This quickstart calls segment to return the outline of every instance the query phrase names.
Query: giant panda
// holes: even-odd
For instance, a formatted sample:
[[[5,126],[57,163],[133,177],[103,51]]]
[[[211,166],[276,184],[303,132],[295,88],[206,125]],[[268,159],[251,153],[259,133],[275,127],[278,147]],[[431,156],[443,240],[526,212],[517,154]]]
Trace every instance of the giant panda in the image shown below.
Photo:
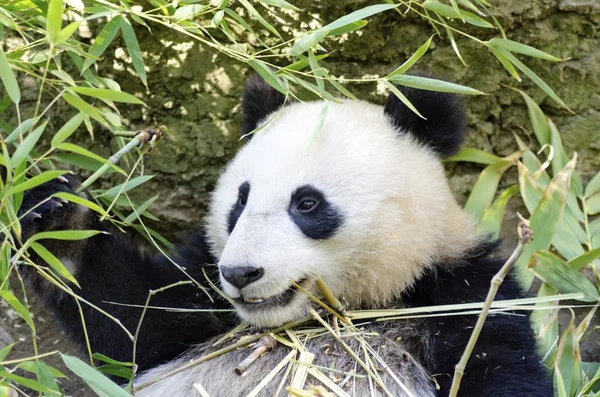
[[[418,307],[484,301],[491,279],[505,261],[495,254],[499,244],[488,236],[476,234],[476,222],[457,203],[448,185],[441,159],[458,151],[465,134],[464,110],[459,99],[450,94],[400,88],[425,118],[418,117],[392,94],[383,106],[352,100],[330,103],[320,129],[323,101],[291,103],[256,75],[247,83],[242,100],[242,135],[254,132],[224,170],[213,193],[205,225],[170,255],[148,254],[79,205],[56,199],[44,200],[57,191],[73,192],[79,183],[69,175],[26,192],[21,210],[24,239],[43,230],[96,229],[109,231],[81,241],[44,240],[44,244],[69,267],[82,289],[70,285],[82,298],[120,320],[121,324],[134,334],[149,292],[182,280],[196,280],[153,295],[151,307],[198,309],[193,311],[147,309],[136,345],[136,396],[198,396],[197,383],[212,397],[246,396],[291,350],[282,343],[251,365],[241,377],[233,370],[251,351],[252,347],[235,350],[165,378],[170,371],[233,342],[214,343],[226,332],[241,322],[250,323],[249,333],[271,329],[306,316],[315,305],[297,286],[320,298],[315,280],[322,279],[349,310]],[[448,395],[454,371],[477,319],[474,315],[419,316],[390,322],[356,321],[357,326],[381,361],[372,364],[386,390],[374,383],[329,333],[298,340],[315,355],[313,365],[332,375],[356,373],[343,389],[350,395],[359,397],[377,395],[428,397]],[[470,359],[458,395],[468,397],[552,397],[552,382],[536,351],[536,343],[526,311],[490,315]],[[133,361],[133,343],[118,324],[82,301],[84,316],[92,350],[121,361]],[[76,300],[50,284],[31,267],[24,263],[20,269],[76,343],[83,346],[85,341]],[[525,295],[512,273],[503,282],[496,299],[514,299]],[[272,396],[278,388],[285,371],[280,371],[259,395]],[[204,274],[220,287],[234,307],[210,288]],[[348,337],[347,345],[363,358],[362,343]],[[317,329],[317,322],[305,326]]]

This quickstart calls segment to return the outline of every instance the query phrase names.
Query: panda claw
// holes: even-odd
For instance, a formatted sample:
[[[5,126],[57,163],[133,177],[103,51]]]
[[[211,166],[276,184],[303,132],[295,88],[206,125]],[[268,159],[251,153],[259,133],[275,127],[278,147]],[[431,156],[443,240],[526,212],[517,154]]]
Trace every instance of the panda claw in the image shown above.
[[[59,203],[64,204],[68,204],[68,200],[67,200],[63,198],[57,197],[55,198]]]
[[[63,183],[68,183],[68,179],[63,176],[58,176],[54,179],[56,179],[56,181]]]
[[[32,212],[31,211],[30,216],[33,220],[40,219],[42,218],[42,215],[36,212]]]

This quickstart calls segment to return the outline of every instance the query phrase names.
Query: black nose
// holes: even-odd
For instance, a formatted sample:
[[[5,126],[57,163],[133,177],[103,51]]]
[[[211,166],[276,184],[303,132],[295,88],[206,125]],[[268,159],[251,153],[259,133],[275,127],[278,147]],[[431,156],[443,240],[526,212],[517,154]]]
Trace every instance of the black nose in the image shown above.
[[[264,274],[264,269],[250,266],[237,266],[233,267],[221,267],[220,271],[224,279],[232,285],[240,289],[241,289],[254,282],[260,279]]]

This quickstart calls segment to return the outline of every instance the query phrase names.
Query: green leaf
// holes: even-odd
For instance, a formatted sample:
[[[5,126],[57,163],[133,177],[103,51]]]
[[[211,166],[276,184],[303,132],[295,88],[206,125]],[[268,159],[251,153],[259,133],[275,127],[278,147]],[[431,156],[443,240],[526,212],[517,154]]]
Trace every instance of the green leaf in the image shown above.
[[[11,158],[11,164],[13,168],[17,167],[21,162],[25,160],[39,139],[43,132],[47,124],[47,120],[38,127],[26,136],[24,140],[18,145]]]
[[[78,204],[86,207],[104,216],[108,216],[107,212],[98,205],[84,198],[77,195],[72,194],[65,192],[60,192],[52,195],[52,197],[62,198],[70,202]]]
[[[262,3],[269,5],[275,6],[281,8],[294,10],[296,11],[300,11],[300,9],[284,0],[258,0]]]
[[[490,208],[486,209],[482,216],[477,228],[477,232],[484,232],[489,233],[497,237],[500,233],[502,223],[504,216],[507,203],[509,199],[520,191],[519,185],[513,185],[502,192],[499,196],[493,203]]]
[[[123,175],[127,176],[127,173],[121,169],[121,168],[105,159],[104,158],[93,153],[81,147],[74,144],[68,143],[62,143],[57,146],[57,149],[63,150],[71,152],[90,158],[99,162],[103,164],[107,164],[113,169]]]
[[[306,51],[311,48],[318,43],[325,37],[329,34],[329,30],[319,29],[318,30],[302,35],[291,48],[289,54],[294,57],[298,56]]]
[[[44,385],[53,390],[58,394],[60,394],[60,390],[56,381],[50,369],[50,367],[40,360],[36,360],[34,363],[34,367],[36,376],[39,382]]]
[[[434,36],[431,36],[413,55],[400,66],[385,77],[389,78],[394,76],[402,74],[409,70],[427,51],[431,43]]]
[[[98,370],[105,374],[116,376],[127,379],[131,379],[132,375],[132,369],[118,365],[111,364],[101,365],[101,366],[97,367]]]
[[[486,164],[490,165],[502,160],[502,158],[491,153],[483,151],[479,149],[471,148],[463,148],[458,154],[445,158],[443,162],[471,162],[481,164]]]
[[[104,52],[108,47],[115,37],[119,29],[122,17],[120,16],[116,16],[104,26],[89,49],[89,57],[85,59],[85,61],[82,69],[82,73],[92,65]]]
[[[336,36],[352,32],[358,30],[362,28],[368,24],[368,21],[364,20],[358,20],[336,29],[330,30],[328,34],[328,36]]]
[[[43,246],[35,242],[31,242],[30,246],[45,262],[61,276],[74,284],[78,287],[81,288],[76,280],[70,273],[64,265],[49,251]]]
[[[246,0],[239,0],[239,1],[248,11],[250,15],[261,23],[266,29],[270,31],[278,37],[281,38],[281,36],[275,28],[264,19],[260,13]]]
[[[573,113],[572,111],[545,82],[530,69],[509,52],[503,49],[499,48],[497,49],[507,58],[519,69],[523,72],[541,89],[549,96],[566,109],[570,112]]]
[[[569,189],[571,175],[575,167],[576,160],[575,156],[560,173],[553,178],[533,212],[530,219],[530,224],[535,236],[533,242],[527,245],[515,265],[522,270],[527,268],[530,259],[535,251],[542,250],[546,250],[550,247],[562,217],[566,204],[567,196]],[[531,277],[527,277],[525,272],[521,272],[527,281],[532,281]],[[522,185],[521,192],[523,194],[524,188]]]
[[[52,139],[51,144],[52,147],[55,148],[69,138],[81,124],[86,116],[85,114],[80,112],[73,117],[59,129]]]
[[[588,215],[595,215],[600,213],[600,193],[599,193],[587,199],[586,200],[586,208]]]
[[[134,67],[144,85],[147,86],[147,82],[146,75],[145,66],[142,54],[135,33],[131,24],[125,17],[122,17],[120,26],[130,56]]]
[[[452,7],[445,4],[440,3],[434,0],[426,0],[423,4],[424,8],[447,18],[454,19],[461,19],[470,24],[481,27],[486,28],[495,28],[492,24],[481,18],[469,12],[462,10],[461,9],[460,14]]]
[[[247,62],[259,75],[274,88],[278,91],[282,93],[287,96],[287,91],[278,77],[269,66],[260,60],[251,59],[247,61]]]
[[[585,190],[585,197],[587,198],[600,191],[600,172],[598,172],[590,181],[586,187]]]
[[[96,360],[104,362],[111,364],[130,367],[133,366],[133,362],[123,362],[115,360],[104,355],[100,353],[93,353],[92,357]]]
[[[93,97],[117,102],[137,104],[144,104],[144,102],[132,95],[124,92],[101,88],[83,87],[69,87],[68,90],[84,95]]]
[[[548,118],[534,100],[522,90],[516,89],[517,93],[518,91],[524,99],[528,108],[529,118],[532,124],[535,135],[541,147],[542,146],[547,144],[551,144],[551,132],[549,123]]]
[[[0,368],[0,377],[8,379],[16,383],[33,390],[43,393],[47,393],[51,395],[59,396],[61,393],[56,392],[44,385],[36,381],[22,377],[6,371]]]
[[[4,142],[8,144],[15,142],[22,136],[27,132],[39,121],[39,117],[31,118],[24,121],[11,132]]]
[[[70,171],[52,170],[50,171],[46,171],[27,180],[10,188],[7,193],[8,195],[12,195],[16,193],[25,191],[31,189],[44,183],[53,180],[57,177],[65,174]]]
[[[368,6],[359,10],[353,12],[338,19],[322,28],[323,29],[331,31],[336,30],[360,20],[362,20],[370,16],[395,8],[399,6],[398,4],[380,4],[376,5]]]
[[[353,100],[357,100],[357,98],[348,90],[341,84],[334,79],[329,79],[328,82],[334,86],[337,90],[345,96]]]
[[[63,4],[62,0],[50,0],[48,8],[46,31],[48,41],[53,45],[57,44],[57,39],[61,29],[62,21]]]
[[[177,9],[173,15],[174,19],[179,21],[191,19],[203,11],[207,10],[207,6],[198,4],[191,4],[189,5],[185,5]]]
[[[81,112],[97,121],[104,126],[108,127],[107,121],[103,117],[101,113],[94,107],[82,99],[78,95],[69,92],[65,92],[63,96],[66,102],[74,107]]]
[[[600,296],[596,288],[586,277],[569,267],[562,259],[548,251],[538,251],[534,254],[536,260],[534,264],[530,266],[530,270],[539,278],[555,288],[562,293],[570,293],[583,292],[585,295],[582,300],[588,302],[598,301]]]
[[[8,355],[13,347],[14,347],[15,343],[12,343],[0,349],[0,361],[3,361]]]
[[[55,46],[62,43],[68,39],[79,27],[83,21],[75,21],[66,26],[65,28],[60,31],[56,38]]]
[[[489,208],[493,200],[501,178],[504,173],[515,162],[511,160],[503,159],[491,165],[490,165],[483,170],[473,188],[465,205],[465,210],[479,220],[483,215],[485,210]]]
[[[75,357],[63,354],[60,354],[66,366],[79,377],[96,393],[101,397],[128,397],[131,395],[117,385],[101,373],[79,359]]]
[[[559,394],[563,393],[567,396],[574,397],[578,395],[577,391],[580,387],[581,380],[582,376],[581,355],[578,338],[574,322],[574,314],[572,314],[570,323],[560,338],[560,342],[556,350],[555,377],[558,388]]]
[[[581,255],[576,258],[569,261],[568,264],[573,271],[579,271],[592,262],[600,257],[600,248],[596,248]]]
[[[6,301],[17,313],[26,323],[32,331],[35,330],[34,324],[28,309],[8,290],[2,290],[0,293],[0,297]]]
[[[146,182],[154,177],[154,175],[143,175],[133,178],[126,182],[113,187],[101,194],[101,196],[113,198],[120,194],[128,191]]]
[[[496,45],[508,51],[517,53],[550,61],[558,62],[563,60],[559,58],[553,56],[535,48],[521,43],[506,39],[500,38],[494,38],[490,40],[489,39],[489,43]]]
[[[20,90],[16,79],[5,53],[0,45],[0,78],[3,84],[6,91],[13,103],[18,104],[21,98]]]
[[[75,240],[83,240],[102,233],[106,234],[106,232],[99,231],[95,230],[63,230],[59,231],[54,231],[37,233],[28,240],[32,243],[39,240],[45,239],[68,240],[72,241]]]
[[[421,114],[414,106],[409,100],[400,90],[387,80],[385,80],[386,83],[391,92],[393,92],[396,97],[419,117],[426,120],[427,119],[423,116]]]
[[[157,195],[156,195],[143,203],[123,221],[126,224],[130,224],[133,222],[149,208],[159,196]]]
[[[488,48],[503,66],[511,75],[515,79],[520,82],[522,81],[521,77],[518,74],[514,66],[507,57],[494,46],[492,45],[488,45]]]
[[[35,373],[35,365],[36,361],[24,361],[20,363],[17,367],[23,370],[28,372]],[[67,376],[62,373],[62,372],[55,368],[47,365],[53,377],[58,378],[67,378]]]
[[[416,76],[404,75],[395,75],[389,78],[389,80],[395,83],[405,86],[420,89],[441,92],[475,95],[485,95],[484,93],[475,89],[468,87],[444,81],[440,80]]]

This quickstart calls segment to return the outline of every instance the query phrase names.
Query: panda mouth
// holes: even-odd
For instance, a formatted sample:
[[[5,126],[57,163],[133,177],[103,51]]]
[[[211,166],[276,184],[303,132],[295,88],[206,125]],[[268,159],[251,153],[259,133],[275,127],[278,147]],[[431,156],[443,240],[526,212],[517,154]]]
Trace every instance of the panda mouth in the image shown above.
[[[308,278],[303,278],[294,282],[289,288],[282,292],[268,297],[243,297],[235,298],[234,301],[239,304],[244,306],[246,308],[255,308],[257,309],[272,306],[284,306],[290,303],[296,295],[298,291],[297,285],[303,286],[303,284],[307,282]]]

